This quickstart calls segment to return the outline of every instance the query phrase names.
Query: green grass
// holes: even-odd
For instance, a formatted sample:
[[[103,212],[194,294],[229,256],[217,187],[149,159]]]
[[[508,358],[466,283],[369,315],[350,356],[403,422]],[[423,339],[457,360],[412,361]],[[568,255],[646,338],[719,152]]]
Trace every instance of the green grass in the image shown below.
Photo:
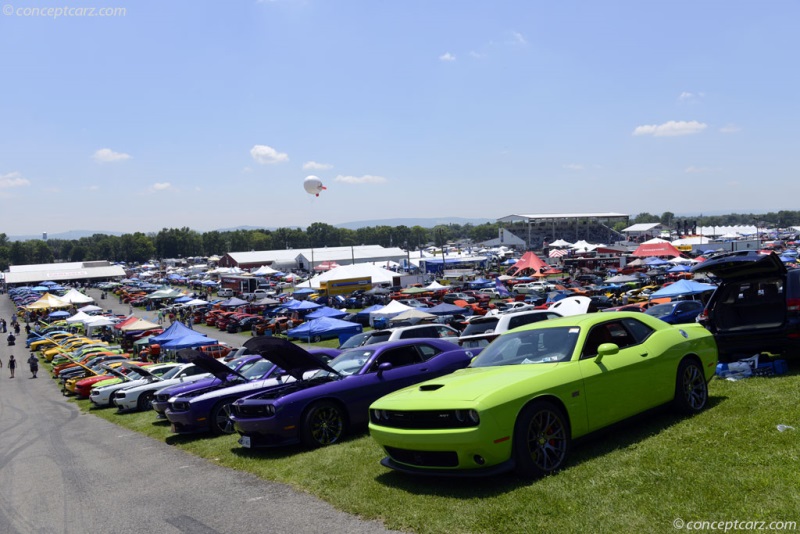
[[[378,464],[384,454],[364,432],[338,445],[313,451],[296,448],[249,451],[237,446],[237,436],[205,437],[172,436],[166,423],[156,422],[153,413],[119,414],[110,409],[93,409],[87,401],[77,401],[82,409],[216,463],[290,485],[324,499],[341,510],[372,519],[382,519],[389,528],[425,533],[456,532],[674,532],[673,520],[798,520],[797,505],[800,500],[800,422],[796,402],[800,375],[793,373],[779,377],[753,378],[735,382],[713,380],[710,386],[711,400],[708,410],[692,418],[679,417],[662,408],[614,427],[574,445],[568,465],[561,473],[533,482],[525,482],[512,475],[472,479],[445,479],[412,477],[389,471]],[[799,430],[777,431],[776,424],[789,424]]]

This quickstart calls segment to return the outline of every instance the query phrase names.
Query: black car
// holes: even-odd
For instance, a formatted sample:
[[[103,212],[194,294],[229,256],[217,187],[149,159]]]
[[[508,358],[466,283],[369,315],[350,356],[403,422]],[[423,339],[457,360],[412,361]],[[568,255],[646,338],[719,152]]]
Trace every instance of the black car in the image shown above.
[[[706,326],[714,335],[718,345],[720,361],[726,362],[763,352],[784,353],[800,350],[800,269],[787,270],[780,258],[775,254],[764,255],[749,251],[743,251],[716,255],[693,267],[692,272],[713,274],[721,283],[709,299],[703,311],[698,317],[698,321]]]
[[[245,331],[249,331],[252,329],[253,325],[263,321],[265,319],[260,316],[249,316],[241,319],[241,320],[234,322],[230,322],[226,327],[226,331],[230,333],[235,333]]]

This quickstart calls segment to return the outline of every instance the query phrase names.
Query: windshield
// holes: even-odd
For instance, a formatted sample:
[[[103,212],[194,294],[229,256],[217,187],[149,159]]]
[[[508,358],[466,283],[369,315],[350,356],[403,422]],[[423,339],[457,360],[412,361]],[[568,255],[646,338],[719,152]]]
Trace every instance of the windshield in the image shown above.
[[[258,379],[271,369],[274,365],[271,361],[262,359],[255,362],[251,365],[238,371],[243,375],[249,380]]]
[[[176,366],[166,371],[166,372],[160,375],[162,379],[170,379],[172,378],[180,372],[183,368],[182,366]],[[153,375],[154,374],[158,375],[159,373],[157,371],[153,371]]]
[[[356,334],[345,341],[338,349],[347,349],[357,347],[362,345],[365,339],[366,339],[371,335],[368,331],[364,333]]]
[[[374,350],[361,349],[353,349],[342,353],[331,361],[328,365],[335,370],[342,376],[347,376],[355,374],[364,366],[373,354]],[[315,377],[319,377],[331,374],[323,370],[316,374]]]
[[[493,342],[471,363],[470,367],[485,367],[539,363],[553,363],[569,360],[573,354],[580,329],[571,327],[539,328],[502,335]]]
[[[471,321],[464,330],[461,335],[464,336],[487,333],[493,333],[500,318],[484,318],[477,320]]]
[[[391,331],[386,331],[378,332],[372,331],[369,338],[365,344],[368,345],[383,342],[389,340],[392,333]]]

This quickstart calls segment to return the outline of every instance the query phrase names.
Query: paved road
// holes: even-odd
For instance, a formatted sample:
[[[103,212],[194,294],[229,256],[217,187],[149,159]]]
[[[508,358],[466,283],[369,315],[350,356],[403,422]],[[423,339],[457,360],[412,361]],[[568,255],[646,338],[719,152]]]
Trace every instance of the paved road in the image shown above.
[[[281,485],[267,482],[246,474],[214,465],[155,440],[124,429],[80,410],[65,400],[45,373],[32,380],[25,364],[28,354],[23,346],[7,347],[3,336],[0,354],[4,367],[0,371],[0,534],[55,533],[182,533],[193,534],[236,533],[364,533],[387,532],[380,523],[361,520],[337,511],[324,502]],[[4,294],[0,299],[0,315],[9,320],[14,304]],[[10,379],[6,363],[11,353],[20,361],[16,378]],[[102,300],[103,307],[128,311],[113,300]],[[246,338],[229,335],[240,344]]]

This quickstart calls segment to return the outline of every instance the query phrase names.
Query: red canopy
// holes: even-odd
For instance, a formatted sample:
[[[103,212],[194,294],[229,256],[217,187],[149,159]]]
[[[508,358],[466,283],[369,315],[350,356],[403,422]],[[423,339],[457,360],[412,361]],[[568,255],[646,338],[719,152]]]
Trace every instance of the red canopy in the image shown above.
[[[541,268],[550,269],[550,266],[538,257],[531,251],[527,251],[507,272],[508,275],[513,275],[528,269],[533,269],[537,274]]]
[[[669,243],[653,243],[651,244],[642,244],[634,251],[632,255],[638,257],[658,257],[662,256],[677,257],[681,257],[681,252]]]

